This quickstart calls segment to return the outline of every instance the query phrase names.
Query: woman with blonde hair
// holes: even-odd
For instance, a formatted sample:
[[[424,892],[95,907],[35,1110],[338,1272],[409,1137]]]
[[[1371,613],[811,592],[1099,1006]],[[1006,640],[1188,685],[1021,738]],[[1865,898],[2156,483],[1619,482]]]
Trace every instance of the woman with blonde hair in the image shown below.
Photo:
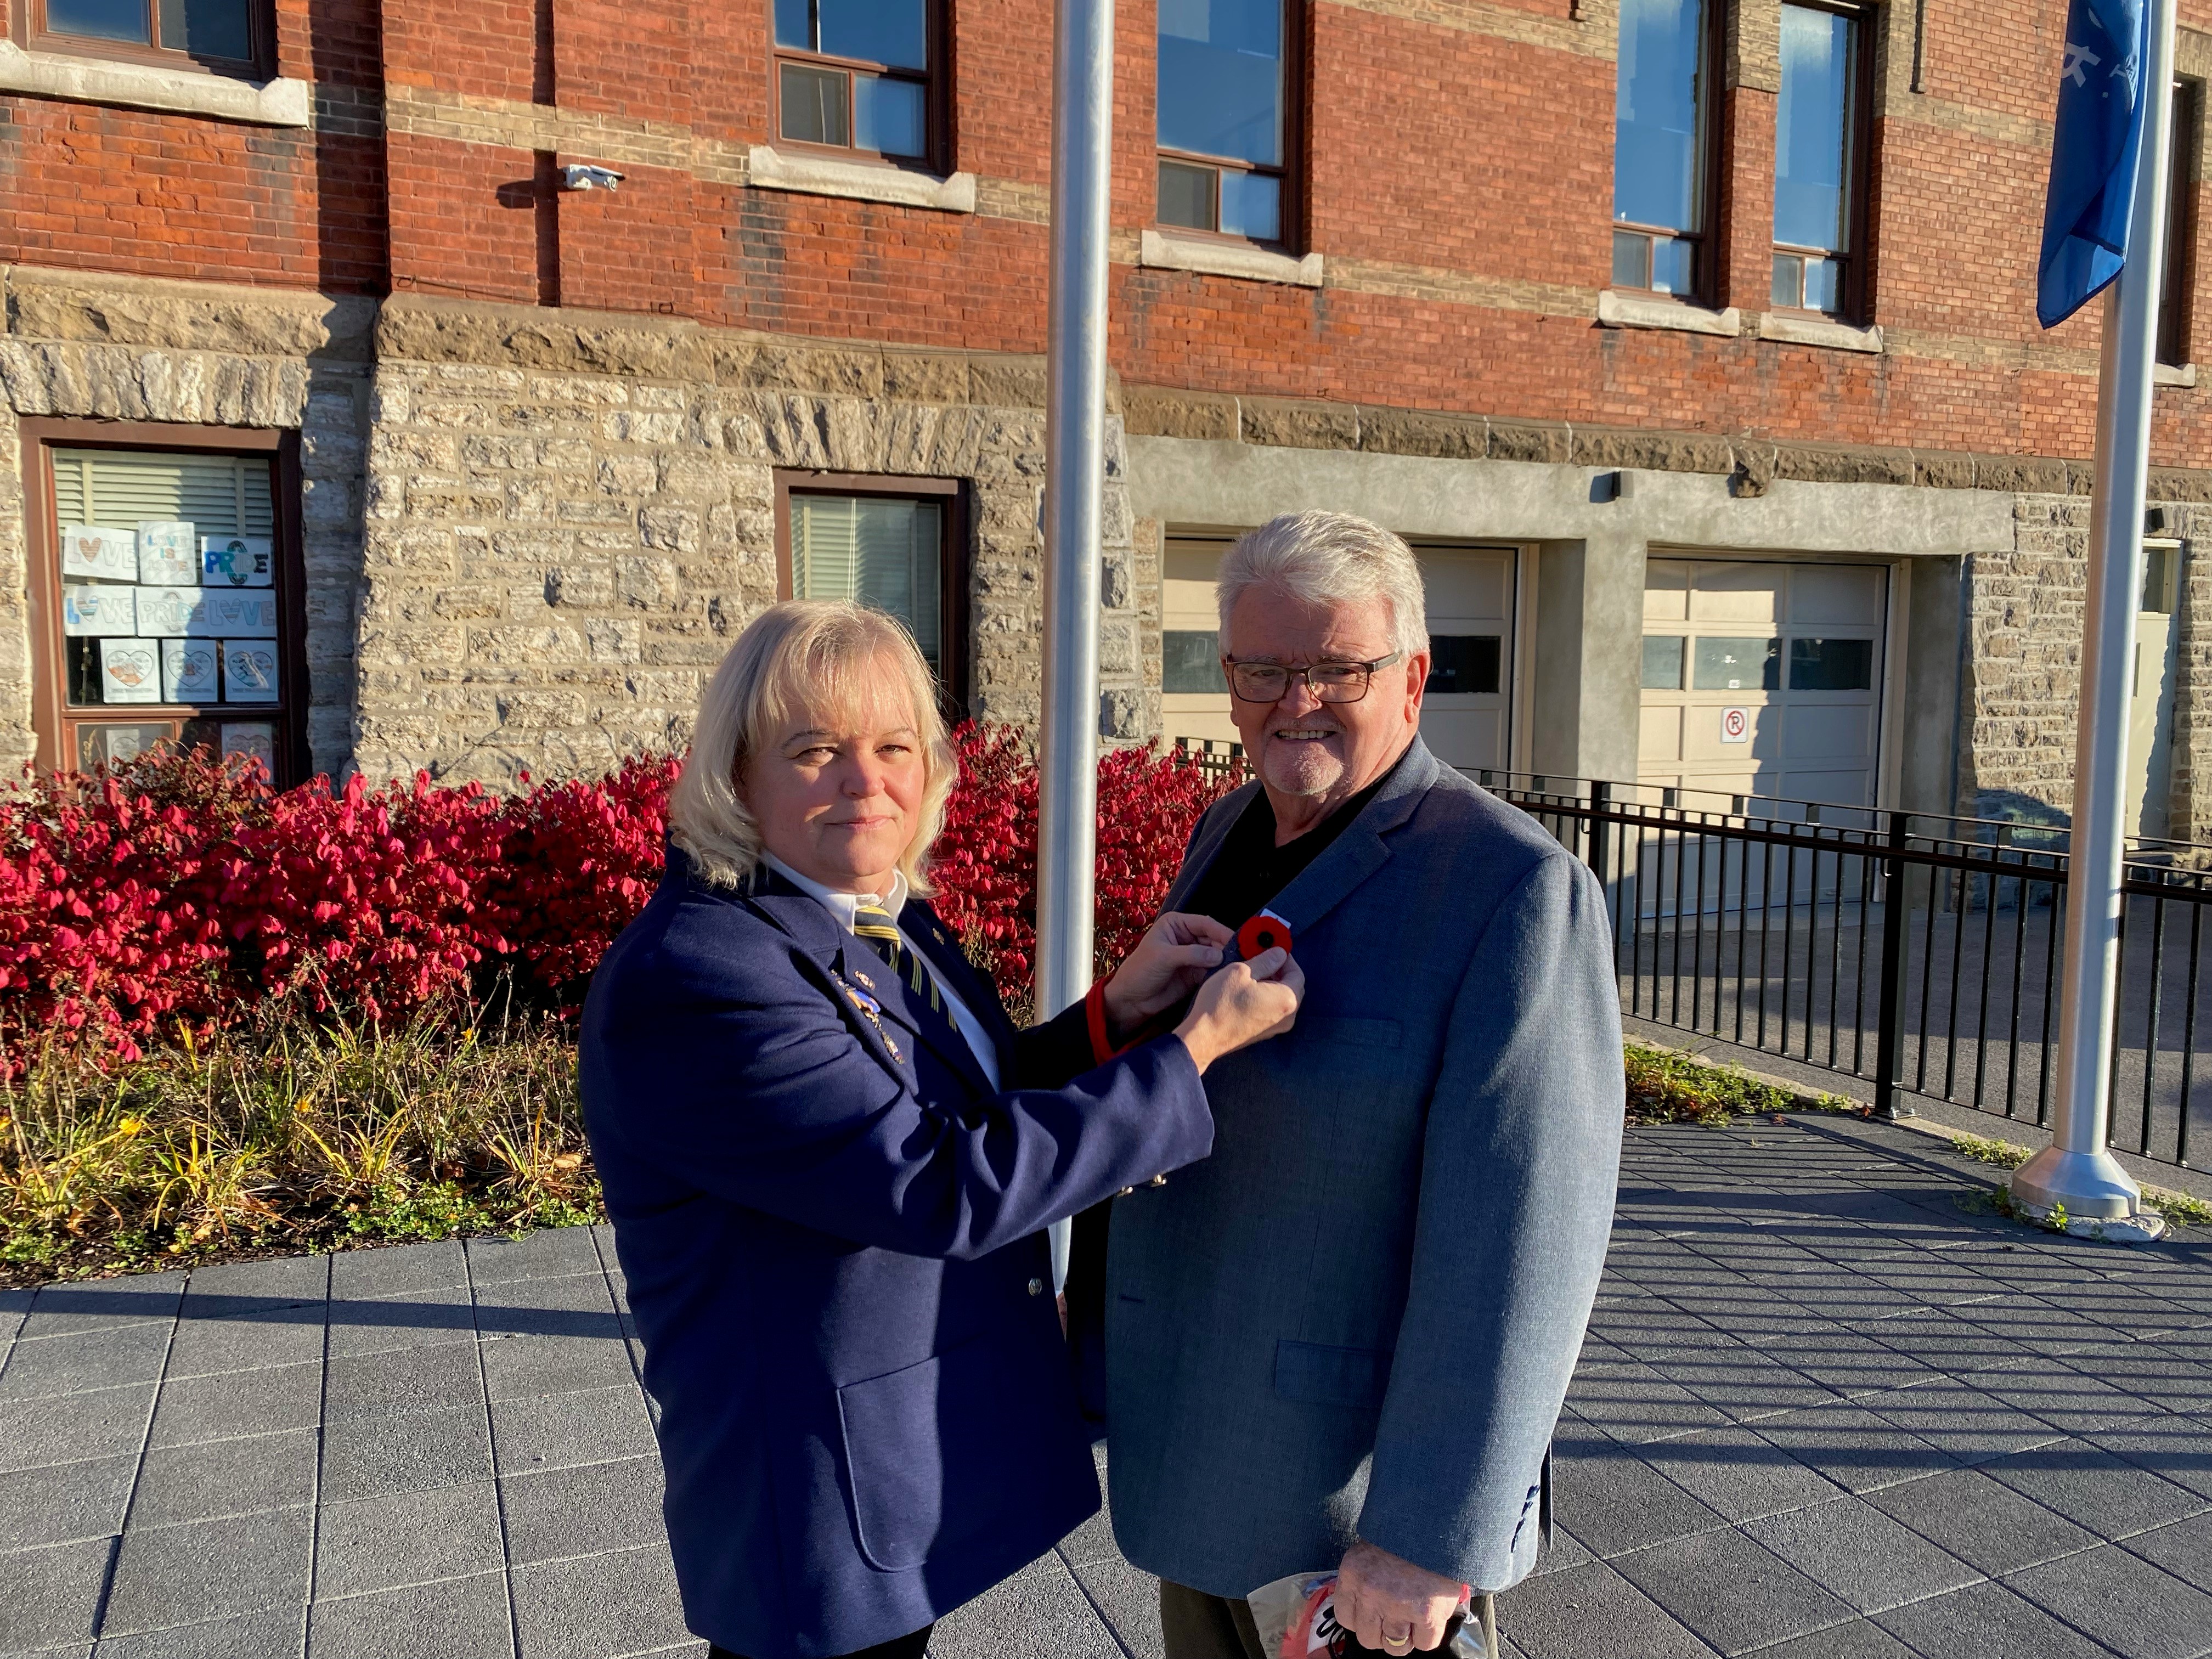
[[[1231,935],[1207,917],[1164,915],[1109,981],[1058,1018],[1020,1033],[927,903],[927,858],[956,771],[928,672],[909,635],[890,617],[839,602],[780,603],[747,627],[705,690],[693,749],[671,801],[672,846],[664,884],[599,967],[582,1018],[581,1083],[588,1130],[641,1340],[666,1478],[665,1510],[688,1623],[720,1659],[922,1656],[934,1620],[1038,1557],[1100,1505],[1052,1288],[1047,1224],[1209,1153],[1213,1127],[1199,1077],[1220,1055],[1289,1028],[1304,981],[1280,951],[1220,968]],[[1190,1011],[1173,1033],[1115,1053],[1116,1044],[1188,999]]]

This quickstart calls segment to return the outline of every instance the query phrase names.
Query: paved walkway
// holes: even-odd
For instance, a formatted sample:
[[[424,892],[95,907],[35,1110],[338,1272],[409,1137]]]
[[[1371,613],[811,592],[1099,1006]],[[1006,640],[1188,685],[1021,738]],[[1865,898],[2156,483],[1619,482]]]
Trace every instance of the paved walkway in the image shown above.
[[[1560,1542],[1541,1575],[1500,1598],[1504,1625],[1522,1659],[1656,1659],[1759,1651],[1775,1659],[2194,1658],[2212,1646],[2212,1241],[2131,1251],[2056,1238],[1960,1207],[1982,1171],[1907,1131],[1810,1118],[1730,1131],[1662,1129],[1632,1133],[1609,1274],[1559,1439]],[[423,1245],[0,1294],[0,1653],[204,1659],[580,1659],[687,1650],[658,1514],[658,1472],[608,1240],[576,1228],[507,1241]],[[934,1648],[940,1659],[1108,1659],[1159,1653],[1152,1589],[1094,1521],[1042,1561],[946,1622]]]

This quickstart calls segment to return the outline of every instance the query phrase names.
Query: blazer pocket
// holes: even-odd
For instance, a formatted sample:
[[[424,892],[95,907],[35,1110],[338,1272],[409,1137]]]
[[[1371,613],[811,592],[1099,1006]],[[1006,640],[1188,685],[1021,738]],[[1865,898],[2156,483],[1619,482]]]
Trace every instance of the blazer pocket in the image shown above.
[[[912,1366],[838,1389],[838,1409],[858,1546],[868,1565],[884,1571],[908,1571],[1010,1523],[1009,1512],[1049,1504],[1056,1487],[1090,1473],[1090,1460],[1068,1366],[1056,1340],[1048,1348],[1003,1328],[985,1333]]]
[[[1389,1374],[1392,1356],[1385,1351],[1326,1346],[1285,1340],[1278,1342],[1275,1370],[1275,1390],[1279,1397],[1292,1402],[1379,1411],[1382,1404]]]

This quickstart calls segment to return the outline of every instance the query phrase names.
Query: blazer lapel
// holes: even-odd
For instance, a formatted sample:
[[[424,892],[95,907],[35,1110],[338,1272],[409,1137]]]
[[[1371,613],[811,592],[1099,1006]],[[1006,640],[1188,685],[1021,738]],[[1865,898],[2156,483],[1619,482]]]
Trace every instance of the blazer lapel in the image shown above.
[[[925,900],[910,900],[901,919],[902,927],[948,988],[955,992],[990,1036],[1002,1079],[1012,1076],[1012,1053],[1018,1033],[1008,1016],[995,982],[968,957],[959,939]]]
[[[1261,786],[1255,781],[1239,787],[1217,803],[1205,817],[1162,908],[1163,912],[1178,910],[1205,874]]]
[[[1290,924],[1294,939],[1316,923],[1387,863],[1390,856],[1384,837],[1404,823],[1438,777],[1439,765],[1417,733],[1408,751],[1387,784],[1320,855],[1267,905]]]

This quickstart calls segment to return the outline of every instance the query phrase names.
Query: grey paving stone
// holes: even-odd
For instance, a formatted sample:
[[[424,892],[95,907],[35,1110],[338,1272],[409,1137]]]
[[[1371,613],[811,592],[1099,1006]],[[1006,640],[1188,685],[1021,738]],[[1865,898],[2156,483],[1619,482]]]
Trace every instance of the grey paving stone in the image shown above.
[[[1868,1493],[1866,1501],[1984,1573],[1995,1577],[2097,1546],[2099,1537],[1979,1469],[1965,1469]]]
[[[185,1319],[177,1323],[166,1374],[169,1380],[295,1364],[322,1359],[325,1342],[325,1307],[319,1303],[217,1319]]]
[[[1747,1427],[1705,1431],[1639,1448],[1639,1453],[1650,1465],[1727,1520],[1732,1522],[1822,1503],[1838,1496],[1838,1486]]]
[[[490,1407],[495,1456],[502,1474],[568,1467],[654,1453],[655,1444],[641,1395],[633,1382],[613,1388],[496,1401]]]
[[[601,1273],[603,1268],[590,1226],[538,1230],[517,1238],[477,1237],[465,1241],[470,1279],[480,1291],[486,1286],[520,1279],[560,1277],[588,1272]]]
[[[1941,1375],[1931,1364],[1875,1339],[1867,1332],[1844,1330],[1823,1321],[1821,1330],[1784,1331],[1765,1334],[1747,1328],[1745,1338],[1772,1358],[1846,1399],[1891,1389]],[[1881,1331],[1888,1322],[1870,1328]]]
[[[34,1300],[35,1291],[30,1289],[0,1289],[0,1348],[12,1341]]]
[[[47,1285],[40,1288],[17,1335],[18,1340],[113,1328],[123,1324],[167,1320],[174,1316],[186,1275],[178,1272]]]
[[[1698,1637],[1724,1655],[1731,1655],[1850,1620],[1855,1610],[1743,1533],[1730,1528],[1663,1543],[1607,1562]]]
[[[487,1418],[483,1406],[477,1405],[327,1424],[325,1428],[320,1495],[325,1503],[491,1479],[493,1471]]]
[[[326,1301],[331,1258],[326,1255],[308,1255],[223,1264],[199,1268],[191,1273],[179,1311],[186,1318],[211,1319],[270,1312]]]
[[[2164,1415],[2142,1419],[2081,1437],[2089,1443],[2186,1488],[2201,1497],[2212,1500],[2212,1428],[2199,1418]]]
[[[1158,1581],[1117,1556],[1070,1563],[1069,1571],[1126,1652],[1140,1659],[1159,1659],[1165,1650],[1159,1615]]]
[[[2171,1340],[2141,1344],[2111,1354],[2098,1352],[2074,1356],[2067,1362],[2075,1370],[2113,1379],[2127,1390],[2160,1409],[2187,1414],[2212,1415],[2212,1352],[2179,1346]]]
[[[475,1343],[465,1346],[401,1348],[330,1358],[326,1367],[325,1414],[331,1424],[395,1413],[422,1411],[480,1402],[483,1395]]]
[[[1978,1581],[1985,1575],[1857,1497],[1841,1497],[1829,1503],[1745,1522],[1741,1530],[1862,1613],[1871,1613]]]
[[[5,1370],[0,1371],[0,1400],[30,1400],[155,1380],[160,1376],[170,1338],[171,1322],[162,1321],[16,1340],[8,1351]]]
[[[2026,1354],[2055,1358],[2110,1346],[2113,1335],[2075,1314],[2032,1297],[2015,1297],[2001,1304],[1981,1305],[1961,1310],[1961,1316]]]
[[[602,1336],[503,1337],[481,1344],[485,1386],[490,1398],[496,1401],[611,1387],[635,1382],[629,1353],[610,1315],[606,1334]]]
[[[519,1565],[568,1556],[591,1554],[649,1544],[665,1550],[661,1502],[664,1480],[657,1458],[642,1458],[508,1476],[500,1481],[509,1560]]]
[[[1629,1449],[1597,1437],[1564,1437],[1555,1443],[1555,1508],[1561,1520],[1594,1555],[1604,1559],[1669,1539],[1725,1527],[1727,1519],[1673,1482]]]
[[[441,1659],[512,1659],[514,1649],[504,1576],[495,1572],[409,1586],[338,1600],[320,1601],[312,1608],[307,1652],[311,1659],[392,1659],[399,1655],[436,1655]]]
[[[603,1659],[603,1656],[636,1653],[687,1642],[691,1635],[684,1626],[672,1565],[664,1544],[610,1554],[577,1557],[517,1567],[509,1573],[521,1659]]]
[[[95,1649],[95,1659],[295,1659],[303,1652],[307,1609],[303,1606],[278,1607],[231,1618],[106,1638]]]
[[[2121,1547],[2193,1585],[2212,1588],[2212,1510],[2129,1538]]]
[[[2162,1407],[2132,1388],[2124,1389],[2095,1373],[2105,1369],[2100,1362],[2078,1358],[2020,1371],[1975,1376],[1973,1384],[2005,1403],[2033,1415],[2071,1436],[2113,1426],[2158,1412]]]
[[[399,1586],[500,1570],[505,1566],[498,1492],[489,1481],[326,1504],[319,1516],[314,1589],[317,1600],[353,1596]],[[505,1620],[503,1587],[500,1594],[502,1625]]]
[[[5,1594],[0,1594],[0,1652],[16,1653],[90,1640],[112,1540],[100,1538],[0,1555],[0,1584],[5,1584]]]
[[[1502,1630],[1527,1659],[1707,1659],[1715,1650],[1605,1563],[1593,1564],[1527,1580],[1498,1597],[1498,1612]]]
[[[107,1536],[119,1531],[139,1462],[136,1455],[126,1455],[0,1474],[0,1551],[12,1551]]]
[[[1649,1365],[1628,1359],[1585,1360],[1576,1374],[1567,1398],[1579,1416],[1623,1443],[1635,1443],[1701,1428],[1717,1426],[1727,1421],[1725,1415]]]
[[[1987,1581],[1947,1595],[1910,1604],[1875,1616],[1875,1622],[1929,1659],[2112,1659],[2109,1650],[1998,1583]]]
[[[2197,1659],[2212,1648],[2212,1595],[2117,1547],[2106,1546],[2013,1575],[2003,1582],[2014,1592],[2105,1644],[2126,1659]]]
[[[327,1355],[331,1360],[396,1350],[472,1343],[477,1337],[475,1309],[467,1288],[457,1285],[334,1299],[330,1305]]]
[[[298,1430],[265,1436],[225,1440],[148,1451],[131,1505],[130,1523],[132,1529],[310,1504],[315,1497],[319,1438],[313,1430]]]
[[[480,1335],[601,1335],[615,1324],[616,1310],[609,1282],[604,1274],[595,1270],[589,1273],[500,1283],[478,1288],[476,1297],[477,1327]]]
[[[1985,1464],[1993,1478],[2109,1540],[2124,1538],[2205,1509],[2205,1498],[2099,1447],[2081,1440],[2068,1440]]]
[[[73,1395],[66,1410],[56,1410],[50,1401],[40,1400],[0,1402],[0,1471],[32,1468],[137,1451],[143,1443],[155,1385],[145,1383]]]
[[[2089,1321],[2134,1340],[2147,1340],[2185,1329],[2197,1322],[2191,1310],[2139,1286],[2104,1283],[2049,1288],[2040,1293],[2039,1299],[2078,1319]]]
[[[308,1587],[313,1510],[304,1506],[204,1522],[127,1529],[122,1540],[101,1632],[103,1638],[304,1604]]]
[[[1756,1432],[1847,1491],[1861,1492],[1957,1468],[1957,1461],[1941,1449],[1854,1404],[1799,1412],[1759,1422]]]
[[[1984,1391],[1979,1385],[1983,1373],[1967,1380],[1942,1376],[1906,1389],[1859,1397],[1856,1404],[1885,1420],[1917,1436],[1966,1466],[2063,1439],[2065,1435],[2039,1418],[2027,1413]]]
[[[939,1622],[929,1644],[933,1659],[1119,1659],[1121,1650],[1063,1561],[1049,1553]]]
[[[1815,1632],[1756,1650],[1759,1659],[1917,1659],[1911,1650],[1870,1620],[1862,1620]]]
[[[331,1255],[330,1292],[332,1299],[372,1298],[467,1285],[466,1261],[459,1240],[443,1241],[344,1251]]]
[[[1698,1400],[1739,1423],[1832,1403],[1839,1398],[1838,1393],[1753,1348],[1741,1347],[1723,1352],[1675,1353],[1654,1364],[1669,1382],[1686,1389]]]
[[[149,1444],[163,1447],[317,1426],[322,1412],[322,1367],[319,1359],[309,1363],[167,1381],[161,1388]]]

